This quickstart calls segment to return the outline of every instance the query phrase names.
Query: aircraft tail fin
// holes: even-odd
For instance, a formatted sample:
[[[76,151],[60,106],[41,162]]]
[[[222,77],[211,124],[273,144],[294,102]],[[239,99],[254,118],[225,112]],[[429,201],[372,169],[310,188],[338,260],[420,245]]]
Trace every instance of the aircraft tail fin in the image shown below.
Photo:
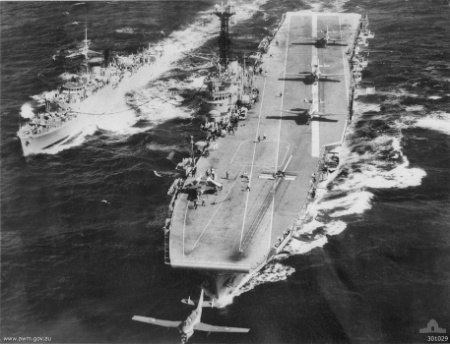
[[[190,298],[190,295],[187,299],[185,298],[181,300],[181,304],[182,303],[192,306],[196,306],[195,305],[194,301]]]

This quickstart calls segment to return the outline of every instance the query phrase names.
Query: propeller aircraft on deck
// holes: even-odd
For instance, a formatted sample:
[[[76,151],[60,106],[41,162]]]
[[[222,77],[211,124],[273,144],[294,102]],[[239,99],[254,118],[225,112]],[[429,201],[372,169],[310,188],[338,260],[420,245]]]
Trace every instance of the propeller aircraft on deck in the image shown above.
[[[320,67],[330,67],[327,65],[321,65],[318,58],[317,63],[311,65],[312,69],[311,72],[300,72],[296,75],[286,75],[284,80],[298,81],[302,81],[307,84],[312,84],[320,82],[318,81],[336,82],[340,82],[340,80],[331,78],[334,77],[342,76],[342,74],[326,74],[321,71]]]
[[[314,98],[309,100],[305,98],[305,103],[309,103],[311,104],[309,108],[310,109],[281,110],[284,112],[299,115],[305,115],[307,116],[307,120],[306,124],[310,124],[310,122],[314,120],[335,122],[335,120],[327,119],[323,117],[334,116],[340,115],[338,114],[326,114],[320,111],[319,108],[319,103],[323,103],[323,101],[321,101],[317,102]]]
[[[195,330],[207,332],[217,332],[240,333],[247,333],[251,330],[248,328],[231,327],[210,325],[201,322],[202,308],[204,306],[204,290],[202,289],[197,306],[184,321],[177,321],[163,320],[150,317],[140,316],[136,315],[132,317],[132,320],[169,328],[178,328],[181,335],[181,343],[185,344],[193,334]],[[190,305],[194,304],[190,299],[186,302],[182,301],[182,302]]]
[[[340,39],[331,38],[328,26],[327,26],[325,31],[321,31],[325,35],[319,38],[315,37],[316,38],[307,38],[302,42],[295,42],[291,44],[295,45],[313,45],[317,48],[324,48],[328,45],[333,46],[347,46],[347,43],[344,42]]]

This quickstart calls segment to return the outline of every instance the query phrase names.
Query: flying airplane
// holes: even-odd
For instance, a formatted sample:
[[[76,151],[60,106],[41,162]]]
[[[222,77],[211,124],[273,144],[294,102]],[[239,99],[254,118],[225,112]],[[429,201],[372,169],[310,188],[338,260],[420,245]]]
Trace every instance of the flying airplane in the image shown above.
[[[195,330],[210,332],[220,332],[247,333],[251,330],[247,328],[230,327],[209,325],[201,322],[202,309],[204,300],[204,290],[202,289],[197,306],[184,321],[176,321],[162,320],[150,317],[140,316],[135,315],[131,318],[133,320],[163,327],[169,327],[178,328],[181,335],[181,343],[183,344],[187,343],[189,339],[193,334]]]
[[[313,84],[319,81],[340,82],[340,80],[329,78],[335,76],[340,76],[343,74],[325,74],[321,72],[320,67],[330,67],[327,65],[320,65],[319,59],[317,59],[317,63],[312,65],[312,72],[301,72],[296,75],[287,75],[283,80],[296,80],[303,81],[308,84]]]
[[[340,39],[338,39],[330,38],[329,29],[327,25],[326,31],[321,31],[324,35],[323,37],[319,38],[308,38],[303,42],[295,42],[291,44],[296,45],[313,45],[317,48],[324,48],[328,45],[339,46],[347,46],[347,43],[344,42]]]

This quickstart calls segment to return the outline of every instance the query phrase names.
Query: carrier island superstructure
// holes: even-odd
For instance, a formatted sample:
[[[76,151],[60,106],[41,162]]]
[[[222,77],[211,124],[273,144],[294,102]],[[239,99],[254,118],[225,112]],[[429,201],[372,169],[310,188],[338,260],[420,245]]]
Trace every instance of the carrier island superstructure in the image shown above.
[[[264,57],[254,84],[259,88],[259,100],[247,114],[245,121],[240,121],[236,131],[211,143],[208,156],[199,157],[190,175],[180,184],[171,204],[171,218],[166,230],[166,263],[173,267],[202,270],[214,280],[208,288],[210,295],[219,303],[229,296],[282,249],[291,238],[294,229],[305,215],[308,203],[314,199],[316,186],[336,161],[332,159],[328,168],[326,161],[343,140],[350,115],[353,81],[350,60],[354,55],[355,43],[362,25],[360,14],[301,12],[287,12]],[[320,47],[304,41],[318,39],[326,30],[345,43]],[[196,193],[200,186],[208,183],[215,186],[214,192]],[[310,77],[304,75],[304,71],[311,71]]]

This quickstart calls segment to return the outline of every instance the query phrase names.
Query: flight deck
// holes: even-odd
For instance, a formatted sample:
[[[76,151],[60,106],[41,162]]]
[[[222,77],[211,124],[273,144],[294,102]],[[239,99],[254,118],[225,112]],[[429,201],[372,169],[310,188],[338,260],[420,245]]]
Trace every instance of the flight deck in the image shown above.
[[[240,272],[250,272],[267,259],[283,232],[292,227],[309,201],[312,174],[316,171],[323,146],[343,141],[349,113],[350,72],[348,60],[361,17],[357,14],[301,12],[289,12],[286,16],[263,59],[262,72],[256,79],[260,99],[249,112],[245,121],[241,121],[236,132],[212,143],[209,157],[201,157],[197,163],[196,177],[203,175],[213,167],[216,181],[223,186],[216,194],[203,194],[204,206],[200,201],[196,207],[186,193],[179,193],[173,208],[169,238],[170,264],[175,267]],[[323,48],[303,43],[306,39],[316,39],[325,30],[349,45],[329,45]],[[320,64],[320,71],[330,76],[311,83],[303,79],[300,74],[311,71],[315,64]],[[331,115],[324,117],[313,117],[310,124],[306,114],[312,103],[317,104],[319,112]]]

